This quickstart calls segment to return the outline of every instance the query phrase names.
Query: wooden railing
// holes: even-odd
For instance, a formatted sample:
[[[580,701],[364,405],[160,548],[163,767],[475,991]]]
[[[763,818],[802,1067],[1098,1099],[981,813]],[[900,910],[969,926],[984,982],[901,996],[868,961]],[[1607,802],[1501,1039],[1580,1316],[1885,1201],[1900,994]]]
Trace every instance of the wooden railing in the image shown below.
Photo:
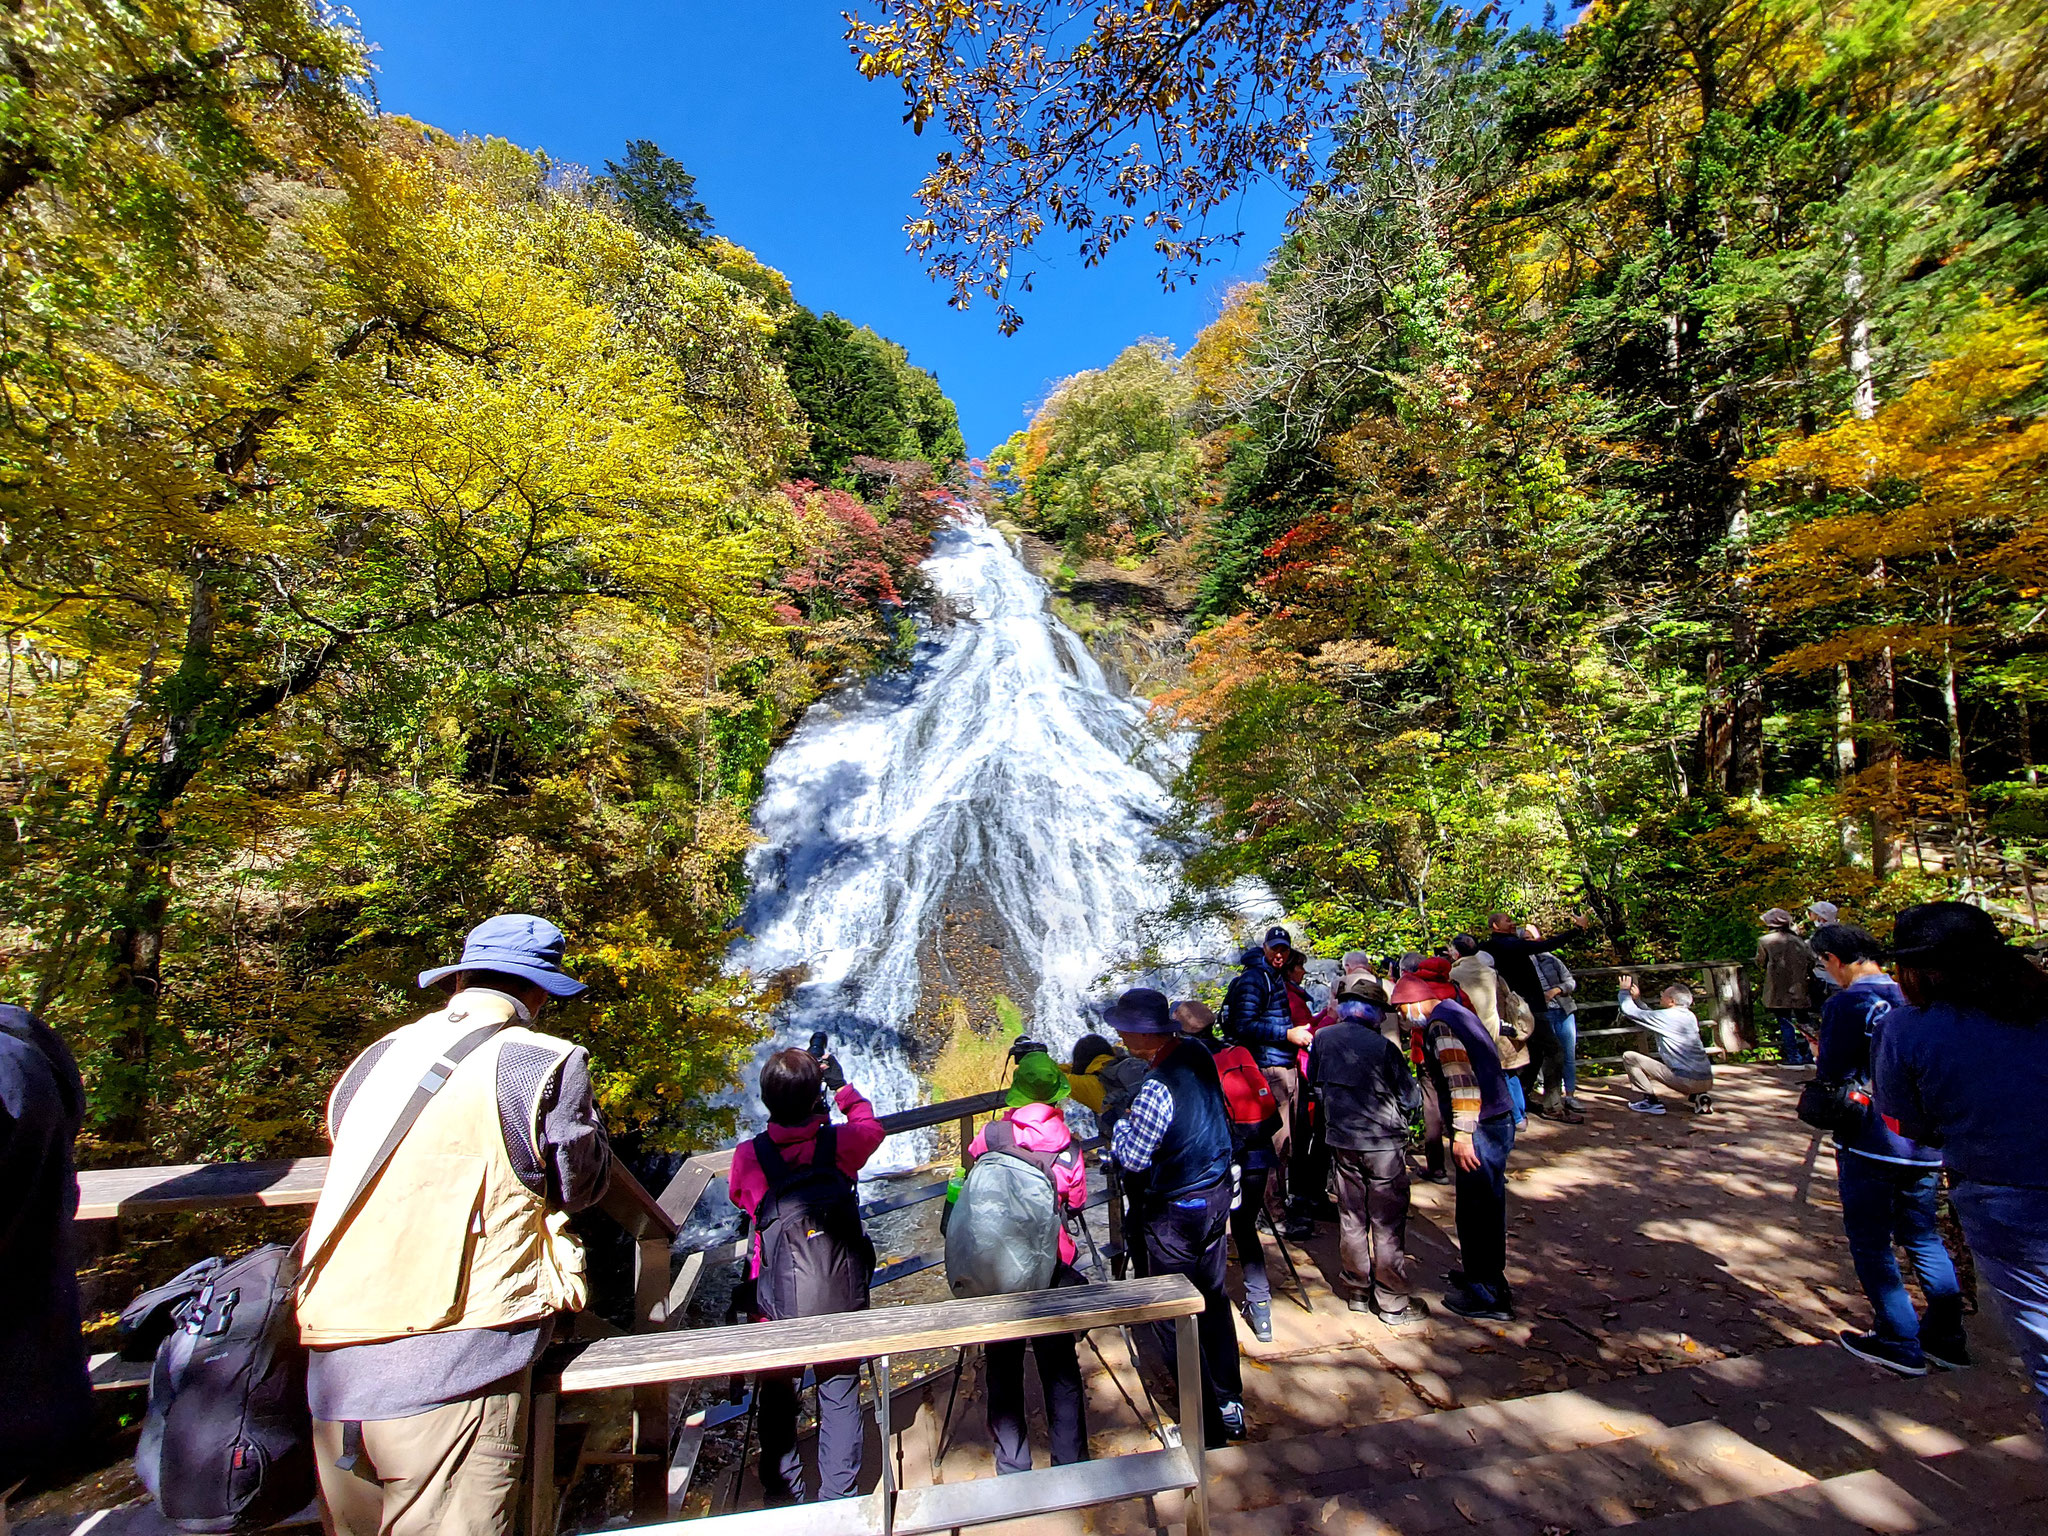
[[[868,1497],[638,1527],[641,1532],[677,1536],[915,1536],[1177,1491],[1187,1494],[1187,1536],[1208,1536],[1197,1319],[1204,1299],[1184,1276],[1173,1275],[1063,1289],[668,1334],[614,1338],[585,1346],[556,1372],[536,1381],[532,1421],[534,1466],[550,1463],[559,1396],[607,1390],[665,1391],[673,1383],[791,1371],[833,1360],[867,1360],[873,1370],[878,1434],[884,1449],[879,1487]],[[1175,1320],[1180,1443],[1153,1451],[963,1483],[900,1490],[895,1481],[892,1355],[1167,1320]],[[529,1530],[539,1536],[554,1529],[553,1480],[536,1477],[532,1482]]]
[[[635,1240],[631,1335],[624,1335],[589,1312],[577,1317],[577,1335],[642,1336],[666,1331],[684,1316],[707,1267],[742,1255],[745,1242],[719,1243],[678,1257],[673,1246],[690,1214],[714,1179],[729,1171],[733,1147],[693,1155],[655,1196],[616,1160],[601,1208]],[[123,1217],[238,1209],[310,1207],[318,1201],[330,1165],[327,1157],[85,1171],[79,1174],[79,1222],[116,1224]],[[636,1520],[658,1520],[678,1513],[688,1473],[671,1462],[672,1429],[666,1384],[644,1383],[633,1387],[634,1405],[628,1458],[633,1468],[633,1507]],[[956,1125],[963,1149],[972,1139],[977,1118],[1004,1107],[1004,1094],[992,1092],[880,1116],[886,1134],[894,1137],[948,1124]],[[102,1391],[146,1387],[151,1366],[101,1354],[92,1361],[94,1386]],[[942,1180],[862,1207],[864,1217],[942,1198],[947,1184]],[[878,1288],[939,1263],[935,1254],[920,1254],[877,1272]],[[552,1450],[531,1462],[535,1468],[551,1467]],[[106,1230],[99,1247],[112,1248],[116,1227]]]

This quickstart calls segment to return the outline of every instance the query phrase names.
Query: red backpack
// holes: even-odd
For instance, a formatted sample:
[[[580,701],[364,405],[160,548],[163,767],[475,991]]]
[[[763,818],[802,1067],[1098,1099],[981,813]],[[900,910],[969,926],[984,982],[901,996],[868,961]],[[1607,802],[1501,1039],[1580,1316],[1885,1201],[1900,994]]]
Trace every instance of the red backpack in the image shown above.
[[[1223,1089],[1230,1118],[1241,1135],[1254,1132],[1279,1116],[1278,1104],[1263,1070],[1257,1065],[1248,1049],[1240,1045],[1231,1045],[1214,1054],[1214,1063]]]

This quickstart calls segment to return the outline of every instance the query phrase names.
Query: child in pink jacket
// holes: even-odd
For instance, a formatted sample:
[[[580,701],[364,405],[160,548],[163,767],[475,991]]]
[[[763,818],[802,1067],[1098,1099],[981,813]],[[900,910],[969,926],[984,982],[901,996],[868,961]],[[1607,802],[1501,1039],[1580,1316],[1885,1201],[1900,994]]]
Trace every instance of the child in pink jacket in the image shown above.
[[[1022,1057],[1014,1071],[1005,1114],[1020,1150],[1057,1156],[1050,1169],[1057,1201],[1062,1210],[1079,1212],[1087,1201],[1085,1160],[1074,1142],[1059,1104],[1071,1093],[1064,1070],[1041,1048]],[[1088,1460],[1085,1402],[1074,1334],[1056,1334],[1031,1339],[1047,1414],[1053,1466]],[[1000,1473],[1028,1471],[1032,1466],[1024,1395],[1024,1340],[991,1341],[984,1346],[988,1395],[988,1424]],[[1077,1249],[1064,1223],[1058,1237],[1059,1262],[1051,1284],[1056,1287],[1087,1283],[1073,1267]],[[988,1152],[986,1127],[967,1149],[968,1164]]]

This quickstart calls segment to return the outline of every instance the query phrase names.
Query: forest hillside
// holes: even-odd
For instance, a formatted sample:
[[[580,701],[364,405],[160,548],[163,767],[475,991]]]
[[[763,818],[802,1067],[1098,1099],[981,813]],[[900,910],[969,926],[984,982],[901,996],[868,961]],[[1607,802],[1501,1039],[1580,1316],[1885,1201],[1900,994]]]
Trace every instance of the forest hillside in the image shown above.
[[[754,999],[719,966],[740,902],[749,810],[772,745],[823,687],[899,654],[931,531],[952,505],[962,438],[939,383],[873,331],[801,307],[780,275],[717,234],[687,169],[640,140],[600,173],[370,110],[362,39],[304,0],[241,5],[37,6],[39,25],[16,28],[0,147],[0,510],[7,688],[0,740],[0,985],[63,1031],[83,1059],[94,1107],[86,1160],[162,1162],[324,1150],[320,1099],[342,1065],[414,1003],[413,974],[455,952],[467,927],[505,908],[545,914],[567,929],[589,994],[566,1020],[598,1063],[600,1102],[628,1144],[701,1145],[724,1128],[718,1097],[760,1034]]]
[[[1499,909],[1596,915],[1625,955],[1747,956],[1761,909],[1829,897],[1866,922],[1928,894],[1928,880],[1898,865],[1909,825],[1967,821],[2017,854],[2048,846],[2048,802],[2036,770],[2036,709],[2048,684],[2048,307],[2047,13],[2036,3],[1599,0],[1570,29],[1514,30],[1494,12],[1411,3],[1390,22],[1343,109],[1325,175],[1308,187],[1260,282],[1235,289],[1187,353],[1147,338],[1058,387],[996,459],[1015,517],[1080,560],[1144,568],[1195,610],[1191,675],[1156,700],[1165,722],[1199,730],[1180,793],[1204,878],[1267,878],[1327,946],[1422,947]]]

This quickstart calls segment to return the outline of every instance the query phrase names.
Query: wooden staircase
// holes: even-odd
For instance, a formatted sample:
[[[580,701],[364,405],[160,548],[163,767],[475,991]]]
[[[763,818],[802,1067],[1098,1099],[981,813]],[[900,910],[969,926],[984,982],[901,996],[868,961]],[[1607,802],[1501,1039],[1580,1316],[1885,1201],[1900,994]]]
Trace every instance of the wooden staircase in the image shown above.
[[[1207,1458],[1214,1536],[1416,1536],[1471,1532],[1491,1536],[1565,1536],[1629,1525],[1640,1536],[1965,1532],[2013,1536],[2048,1530],[2048,1448],[2035,1421],[2033,1399],[2004,1357],[1965,1371],[1909,1380],[1883,1373],[1828,1345],[1773,1350],[1575,1391],[1556,1392],[1216,1451]],[[1102,1511],[1091,1528],[1124,1536],[1178,1525],[1172,1500]]]

